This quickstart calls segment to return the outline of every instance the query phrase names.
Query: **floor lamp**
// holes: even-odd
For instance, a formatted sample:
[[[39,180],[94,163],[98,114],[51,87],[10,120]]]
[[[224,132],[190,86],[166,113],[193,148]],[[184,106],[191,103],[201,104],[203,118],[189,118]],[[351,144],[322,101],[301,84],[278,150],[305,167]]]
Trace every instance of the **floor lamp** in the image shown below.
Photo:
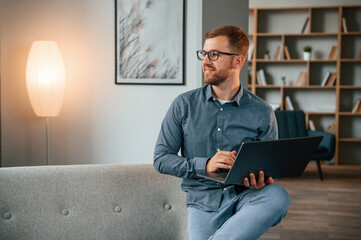
[[[29,54],[26,69],[26,83],[28,94],[33,110],[37,116],[46,118],[46,160],[48,166],[49,164],[49,117],[54,117],[58,116],[63,102],[65,87],[65,69],[62,57],[58,46],[55,41],[35,41],[32,45]]]

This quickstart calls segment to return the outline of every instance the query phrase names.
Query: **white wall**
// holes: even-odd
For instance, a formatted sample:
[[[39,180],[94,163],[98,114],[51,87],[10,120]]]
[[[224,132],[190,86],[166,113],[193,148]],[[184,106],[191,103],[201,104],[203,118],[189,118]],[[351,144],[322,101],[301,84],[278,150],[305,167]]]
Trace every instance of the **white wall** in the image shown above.
[[[195,57],[195,51],[202,48],[201,0],[188,1],[186,14],[187,18],[186,33],[186,86],[146,86],[114,85],[114,0],[15,0],[0,0],[1,52],[2,82],[1,90],[2,120],[2,166],[39,165],[45,164],[45,119],[35,116],[27,96],[25,81],[25,70],[28,53],[33,40],[56,40],[62,52],[67,72],[67,84],[65,100],[60,116],[50,119],[50,164],[119,163],[151,163],[155,143],[162,120],[172,100],[181,93],[201,86],[201,65]]]
[[[152,163],[153,150],[161,122],[171,102],[178,94],[201,86],[201,65],[195,57],[195,51],[202,48],[202,0],[187,0],[186,54],[186,86],[134,86],[114,84],[114,0],[0,0],[1,74],[1,114],[2,166],[39,165],[45,164],[45,119],[36,117],[28,100],[25,83],[25,70],[28,53],[33,40],[55,40],[59,43],[66,67],[67,75],[67,84],[65,100],[59,117],[50,119],[50,164],[122,163]],[[292,1],[280,0],[250,0],[249,7],[267,7],[317,5],[361,4],[359,0],[331,0],[327,1],[317,0]]]
[[[299,7],[308,6],[324,6],[345,5],[359,5],[361,4],[361,0],[249,0],[249,6],[250,8],[259,7],[296,7],[301,6]]]

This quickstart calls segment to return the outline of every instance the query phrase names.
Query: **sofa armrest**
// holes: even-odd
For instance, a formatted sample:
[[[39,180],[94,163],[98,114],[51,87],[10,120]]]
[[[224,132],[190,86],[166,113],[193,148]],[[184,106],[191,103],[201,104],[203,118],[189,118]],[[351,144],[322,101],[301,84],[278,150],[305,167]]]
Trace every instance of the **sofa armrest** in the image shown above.
[[[320,131],[318,131],[308,130],[308,136],[323,136],[323,138],[318,147],[318,149],[323,149],[332,150],[332,152],[334,152],[335,146],[335,138],[334,134],[326,132]]]

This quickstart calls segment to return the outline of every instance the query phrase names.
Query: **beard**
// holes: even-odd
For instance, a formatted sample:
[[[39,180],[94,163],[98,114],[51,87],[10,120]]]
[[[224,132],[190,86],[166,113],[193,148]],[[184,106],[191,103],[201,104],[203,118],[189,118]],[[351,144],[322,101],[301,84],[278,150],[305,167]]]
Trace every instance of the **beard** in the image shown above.
[[[225,72],[216,72],[208,73],[205,71],[203,71],[203,81],[207,84],[214,85],[212,86],[217,86],[221,84],[227,80],[229,76],[230,75]],[[211,69],[214,70],[216,69]]]
[[[209,85],[217,86],[223,83],[226,79],[227,78],[222,77],[217,74],[215,74],[212,76],[208,76],[204,74],[204,79],[203,79],[206,84],[211,84]]]

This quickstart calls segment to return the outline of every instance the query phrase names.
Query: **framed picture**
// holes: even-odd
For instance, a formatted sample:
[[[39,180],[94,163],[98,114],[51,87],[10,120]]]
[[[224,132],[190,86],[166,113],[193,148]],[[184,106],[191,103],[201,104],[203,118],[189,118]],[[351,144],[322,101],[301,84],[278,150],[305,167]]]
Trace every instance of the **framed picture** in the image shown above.
[[[185,0],[115,0],[115,58],[115,84],[151,84],[174,85],[184,85],[184,32]]]

